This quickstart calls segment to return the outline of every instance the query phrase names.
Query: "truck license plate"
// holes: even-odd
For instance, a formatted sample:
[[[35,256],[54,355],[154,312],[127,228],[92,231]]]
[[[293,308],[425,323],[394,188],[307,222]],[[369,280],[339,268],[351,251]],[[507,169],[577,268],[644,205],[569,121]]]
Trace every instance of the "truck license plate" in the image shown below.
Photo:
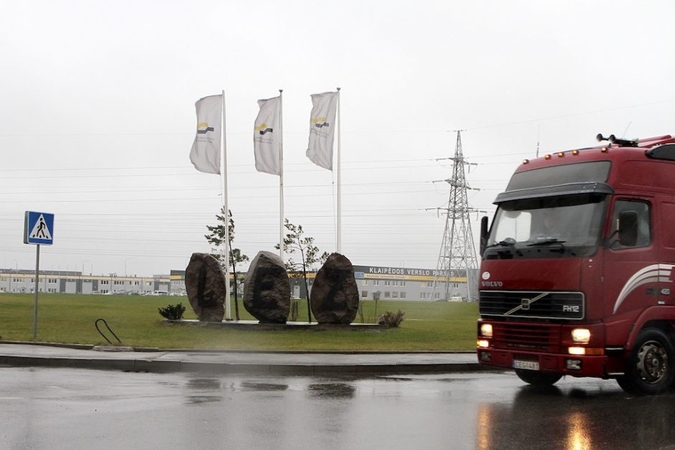
[[[513,363],[513,368],[517,369],[521,369],[537,371],[539,370],[539,363],[534,361],[524,361],[514,360]]]

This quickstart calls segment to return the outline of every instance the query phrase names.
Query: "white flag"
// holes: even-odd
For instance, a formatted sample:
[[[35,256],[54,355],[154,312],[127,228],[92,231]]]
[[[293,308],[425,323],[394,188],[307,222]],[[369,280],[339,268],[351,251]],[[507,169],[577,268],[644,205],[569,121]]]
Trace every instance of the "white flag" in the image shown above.
[[[195,139],[190,154],[190,159],[196,169],[202,172],[216,174],[220,174],[221,148],[221,127],[222,95],[215,95],[201,98],[195,103],[197,116],[197,130]]]
[[[317,165],[332,171],[333,163],[333,146],[335,130],[335,123],[338,97],[338,92],[328,92],[324,93],[311,95],[313,107],[311,113],[310,120],[309,143],[306,155],[309,159]]]
[[[260,110],[254,125],[254,146],[255,166],[258,171],[277,175],[281,175],[281,163],[280,159],[281,145],[280,112],[281,96],[263,100],[257,100]]]

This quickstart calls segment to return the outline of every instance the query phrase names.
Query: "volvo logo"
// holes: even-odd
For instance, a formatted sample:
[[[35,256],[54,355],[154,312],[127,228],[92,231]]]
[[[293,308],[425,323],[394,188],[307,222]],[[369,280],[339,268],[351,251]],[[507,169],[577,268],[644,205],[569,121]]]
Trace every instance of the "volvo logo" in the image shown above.
[[[530,306],[537,301],[543,298],[549,294],[549,292],[544,292],[530,299],[526,298],[521,298],[521,304],[513,308],[505,313],[504,315],[510,315],[516,312],[521,310],[526,311],[530,310]]]

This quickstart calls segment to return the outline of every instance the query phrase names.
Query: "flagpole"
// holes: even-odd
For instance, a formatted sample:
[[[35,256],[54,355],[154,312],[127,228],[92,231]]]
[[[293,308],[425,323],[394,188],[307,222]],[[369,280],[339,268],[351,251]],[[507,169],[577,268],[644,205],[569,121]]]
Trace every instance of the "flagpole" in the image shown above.
[[[227,163],[226,140],[225,99],[224,89],[221,93],[222,102],[221,107],[221,136],[222,162],[221,166],[222,196],[222,202],[225,219],[225,271],[225,315],[226,321],[231,321],[231,304],[230,271],[230,242],[229,217],[227,174],[228,167]]]
[[[283,186],[284,188],[283,179],[283,95],[283,90],[279,89],[280,96],[279,97],[280,101],[279,114],[280,142],[279,160],[280,198],[280,223],[279,246],[279,254],[282,261],[284,256],[284,203]]]
[[[338,133],[337,140],[337,246],[337,253],[341,253],[341,121],[340,114],[341,110],[340,93],[341,88],[337,86],[337,113],[338,117],[337,132]]]

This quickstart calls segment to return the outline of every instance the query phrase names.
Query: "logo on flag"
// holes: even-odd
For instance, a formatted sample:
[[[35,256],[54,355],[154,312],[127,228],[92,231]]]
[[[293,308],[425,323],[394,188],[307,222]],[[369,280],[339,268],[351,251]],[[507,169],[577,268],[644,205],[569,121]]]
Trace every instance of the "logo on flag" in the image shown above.
[[[221,133],[222,95],[215,95],[202,98],[195,103],[197,118],[197,130],[195,139],[190,154],[190,159],[196,169],[202,172],[216,174],[220,174],[221,148]]]
[[[197,134],[205,134],[209,132],[213,132],[215,128],[211,126],[210,127],[208,123],[204,122],[198,124],[197,130]]]
[[[258,127],[255,127],[255,130],[260,132],[258,133],[262,135],[263,135],[269,132],[273,132],[273,129],[269,127],[268,126],[265,122]]]
[[[281,135],[273,131],[279,127],[281,110],[281,96],[263,100],[257,100],[260,110],[254,124],[254,153],[256,170],[263,172],[281,176],[282,169],[281,164]]]
[[[333,145],[335,128],[330,125],[335,123],[338,98],[338,92],[328,92],[320,94],[315,94],[311,95],[313,106],[310,116],[310,120],[309,143],[306,155],[312,162],[321,167],[332,170],[333,160]]]

